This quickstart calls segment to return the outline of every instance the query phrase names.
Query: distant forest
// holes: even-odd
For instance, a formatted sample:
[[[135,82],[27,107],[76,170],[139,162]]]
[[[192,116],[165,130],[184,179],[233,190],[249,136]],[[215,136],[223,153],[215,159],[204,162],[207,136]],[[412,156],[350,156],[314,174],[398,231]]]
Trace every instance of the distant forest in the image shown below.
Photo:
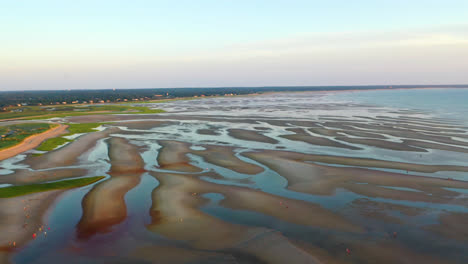
[[[176,88],[132,89],[117,89],[113,90],[109,89],[104,90],[53,90],[31,91],[6,91],[0,92],[0,107],[15,106],[19,104],[36,105],[83,103],[88,103],[92,100],[94,103],[105,102],[134,101],[173,98],[200,96],[232,95],[249,94],[271,92],[306,91],[322,91],[347,90],[386,89],[409,88],[421,88],[425,87],[438,88],[468,88],[468,85],[407,85],[403,86],[307,86],[285,87],[231,87],[209,88]]]

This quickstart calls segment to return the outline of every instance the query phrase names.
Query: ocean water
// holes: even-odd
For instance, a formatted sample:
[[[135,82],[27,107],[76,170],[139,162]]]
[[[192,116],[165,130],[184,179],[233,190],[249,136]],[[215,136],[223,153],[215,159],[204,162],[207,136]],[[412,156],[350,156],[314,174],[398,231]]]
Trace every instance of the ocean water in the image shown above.
[[[468,125],[468,89],[464,88],[441,88],[439,89],[410,89],[388,90],[375,90],[369,91],[347,92],[334,93],[331,97],[338,101],[346,101],[354,103],[358,103],[395,108],[400,109],[418,110],[437,117],[457,120]]]

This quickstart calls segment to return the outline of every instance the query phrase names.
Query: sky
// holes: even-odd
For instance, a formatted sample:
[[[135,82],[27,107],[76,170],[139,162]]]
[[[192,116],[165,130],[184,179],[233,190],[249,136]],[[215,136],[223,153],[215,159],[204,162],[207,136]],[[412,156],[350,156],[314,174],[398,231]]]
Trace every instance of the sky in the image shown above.
[[[458,84],[468,84],[468,0],[454,0],[326,0],[170,0],[166,1],[120,0],[0,0],[0,90],[150,88],[187,87],[335,85]]]

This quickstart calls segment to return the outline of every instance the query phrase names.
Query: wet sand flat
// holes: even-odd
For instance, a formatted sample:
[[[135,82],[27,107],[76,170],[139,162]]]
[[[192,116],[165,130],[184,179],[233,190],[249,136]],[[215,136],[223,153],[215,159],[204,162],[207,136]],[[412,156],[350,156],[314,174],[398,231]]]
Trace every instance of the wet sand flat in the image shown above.
[[[233,137],[233,138],[250,141],[254,141],[266,143],[274,144],[278,143],[278,141],[272,138],[266,136],[258,132],[252,130],[238,129],[228,129],[228,131],[229,135]]]
[[[387,139],[387,137],[381,134],[378,134],[378,132],[373,133],[369,132],[362,131],[356,130],[346,130],[348,131],[343,131],[343,133],[353,136],[367,138],[385,139]]]
[[[386,139],[387,137],[377,132],[373,133],[371,132],[367,132],[363,130],[353,130],[349,129],[345,130],[341,130],[326,128],[319,127],[316,127],[312,128],[308,128],[309,131],[316,134],[327,136],[336,137],[343,136],[343,133],[346,134],[353,136],[369,138]]]
[[[31,157],[25,162],[35,169],[44,169],[49,168],[69,166],[76,163],[78,161],[78,157],[96,145],[96,142],[100,139],[107,138],[111,133],[115,133],[120,130],[117,128],[109,128],[105,130],[98,132],[93,132],[82,136],[77,139],[69,144],[57,150],[52,151],[38,157]]]
[[[359,210],[361,215],[369,219],[376,219],[383,222],[394,224],[404,224],[400,218],[393,216],[387,211],[395,211],[402,212],[397,208],[393,208],[388,206],[384,203],[379,203],[370,201],[354,200],[351,206],[355,207],[356,210]]]
[[[178,183],[180,188],[186,189],[188,200],[198,201],[198,195],[190,196],[194,193],[200,194],[207,193],[220,193],[226,197],[219,203],[230,208],[244,210],[255,211],[274,216],[286,221],[302,225],[318,226],[326,228],[345,230],[352,232],[361,232],[360,228],[346,221],[337,215],[317,205],[297,200],[290,199],[265,193],[247,188],[238,187],[232,186],[220,185],[199,180],[193,177],[176,174],[159,174],[151,173],[158,179],[163,182],[166,180],[173,180]],[[322,217],[312,217],[315,216],[319,215]]]
[[[216,129],[198,129],[196,132],[201,135],[210,135],[214,136],[219,135],[219,131],[218,133]]]
[[[277,172],[288,180],[288,188],[292,190],[314,194],[327,195],[332,195],[337,188],[344,188],[357,193],[371,197],[380,197],[398,200],[402,199],[405,200],[431,202],[465,204],[468,200],[462,199],[454,199],[458,194],[442,188],[446,187],[455,187],[468,189],[468,182],[454,181],[428,177],[417,176],[355,168],[332,167],[307,163],[286,158],[271,152],[266,153],[256,152],[254,153],[245,153],[246,156],[266,165]],[[386,186],[401,187],[418,190],[416,191],[407,191],[403,190],[386,188]]]
[[[62,190],[56,190],[58,191],[53,191],[29,194],[27,195],[9,198],[0,198],[0,207],[2,208],[0,211],[0,233],[2,234],[0,237],[0,263],[11,263],[8,260],[9,254],[24,246],[30,241],[34,239],[34,233],[36,237],[44,237],[43,232],[47,232],[48,228],[44,228],[45,224],[43,218],[46,212],[53,203],[64,191]]]
[[[468,172],[468,166],[448,165],[426,165],[422,164],[398,162],[382,160],[372,159],[337,156],[306,154],[296,152],[264,150],[262,153],[268,155],[299,161],[316,162],[344,165],[353,166],[358,166],[380,168],[394,169],[406,171],[406,170],[430,173],[441,171],[453,171]],[[241,154],[247,157],[251,157],[251,151]]]
[[[37,193],[29,197],[28,209],[24,209],[22,197],[0,199],[0,232],[8,235],[0,236],[0,263],[11,262],[22,264],[32,259],[40,263],[68,262],[73,263],[297,263],[380,263],[384,264],[403,263],[468,263],[468,250],[466,228],[468,205],[468,164],[464,164],[467,130],[453,120],[432,118],[427,112],[414,109],[389,109],[357,103],[327,102],[326,95],[284,93],[247,98],[216,98],[160,104],[168,112],[161,114],[92,115],[61,118],[61,122],[108,122],[103,131],[84,134],[65,146],[37,157],[30,154],[2,162],[0,173],[14,172],[0,176],[0,187],[52,181],[73,177],[106,176],[98,182],[69,193],[65,190]],[[23,225],[27,212],[35,229],[48,223],[60,223],[60,229],[36,240]],[[20,246],[12,250],[9,242],[14,239]]]
[[[344,148],[352,150],[359,150],[360,148],[354,146],[348,145],[326,138],[322,137],[318,137],[307,134],[303,129],[289,129],[287,130],[295,133],[297,134],[291,135],[282,135],[281,137],[291,140],[301,141],[304,142],[308,143],[312,145],[327,146],[340,148]]]
[[[358,138],[340,137],[336,137],[336,139],[342,141],[350,143],[355,144],[365,145],[375,147],[392,150],[403,151],[423,152],[427,152],[428,151],[422,148],[413,147],[409,145],[402,143],[390,141],[381,140],[377,139],[364,139]]]
[[[244,263],[244,262],[239,262],[239,257],[233,255],[228,252],[212,252],[203,250],[189,249],[176,246],[172,247],[164,245],[155,245],[151,246],[144,246],[137,249],[132,252],[131,256],[135,258],[135,262],[142,260],[152,263],[156,262],[163,263],[174,263],[178,264],[189,263],[224,263],[229,264]],[[246,263],[255,263],[259,261],[255,257],[252,262],[245,262]],[[244,259],[241,257],[240,261]]]
[[[403,143],[409,145],[417,147],[425,148],[430,149],[435,149],[449,151],[457,152],[468,153],[468,148],[458,147],[446,145],[435,143],[423,141],[415,140],[403,140]]]
[[[212,145],[203,145],[203,147],[207,149],[203,150],[195,151],[192,150],[191,153],[202,157],[209,163],[215,164],[215,165],[230,169],[237,172],[247,174],[257,174],[262,172],[263,168],[253,164],[245,162],[236,157],[232,147],[228,147]]]
[[[159,141],[158,143],[162,146],[157,159],[160,168],[167,170],[175,170],[185,172],[200,172],[203,170],[197,167],[190,164],[190,159],[185,155],[191,152],[189,144],[181,142],[171,141]]]
[[[457,263],[457,261],[453,261],[433,256],[429,254],[421,253],[417,251],[413,251],[404,246],[398,244],[393,241],[389,240],[370,241],[366,240],[352,241],[346,240],[336,241],[337,238],[331,237],[330,238],[336,246],[332,249],[328,251],[318,247],[299,241],[295,241],[296,245],[305,251],[317,257],[321,263],[341,264],[342,263],[363,263],[367,264],[378,263],[386,264],[403,263],[417,263],[442,264]],[[338,246],[343,244],[347,245],[351,251],[351,254],[346,254],[345,248]]]
[[[126,193],[139,184],[141,175],[144,171],[144,163],[139,154],[137,147],[128,143],[127,140],[120,138],[111,138],[109,141],[109,156],[111,161],[110,178],[94,186],[90,192],[85,196],[82,202],[83,215],[78,224],[77,229],[78,237],[82,239],[86,239],[97,233],[104,233],[111,232],[111,227],[123,221],[127,215],[127,210],[124,198]]]
[[[439,220],[439,224],[428,226],[427,230],[437,233],[449,238],[461,241],[467,244],[468,240],[468,231],[466,225],[468,222],[468,213],[455,213],[447,213],[440,216]]]
[[[213,191],[216,185],[204,182],[185,176],[173,174],[160,174],[153,174],[161,182],[161,186],[153,190],[153,205],[151,211],[153,223],[147,227],[152,231],[165,236],[186,241],[196,248],[209,249],[236,248],[254,256],[269,263],[284,263],[287,259],[301,263],[317,263],[314,257],[304,252],[288,242],[284,237],[262,228],[248,228],[221,221],[196,209],[203,204],[203,199],[193,195],[194,191],[204,192]],[[234,198],[237,204],[240,198]],[[229,193],[226,199],[231,199]],[[203,232],[203,238],[198,235]],[[244,192],[238,196],[245,196]]]

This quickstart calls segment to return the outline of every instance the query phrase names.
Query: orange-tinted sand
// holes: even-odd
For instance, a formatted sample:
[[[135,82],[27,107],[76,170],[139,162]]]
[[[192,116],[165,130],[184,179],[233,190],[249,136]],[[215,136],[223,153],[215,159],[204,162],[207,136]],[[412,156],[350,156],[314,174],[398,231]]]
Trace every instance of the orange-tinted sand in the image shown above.
[[[8,159],[26,151],[37,147],[44,141],[50,138],[56,137],[62,134],[65,134],[66,132],[67,125],[58,124],[58,126],[52,128],[42,133],[35,135],[33,135],[25,139],[20,143],[16,145],[6,149],[0,150],[0,160]]]

